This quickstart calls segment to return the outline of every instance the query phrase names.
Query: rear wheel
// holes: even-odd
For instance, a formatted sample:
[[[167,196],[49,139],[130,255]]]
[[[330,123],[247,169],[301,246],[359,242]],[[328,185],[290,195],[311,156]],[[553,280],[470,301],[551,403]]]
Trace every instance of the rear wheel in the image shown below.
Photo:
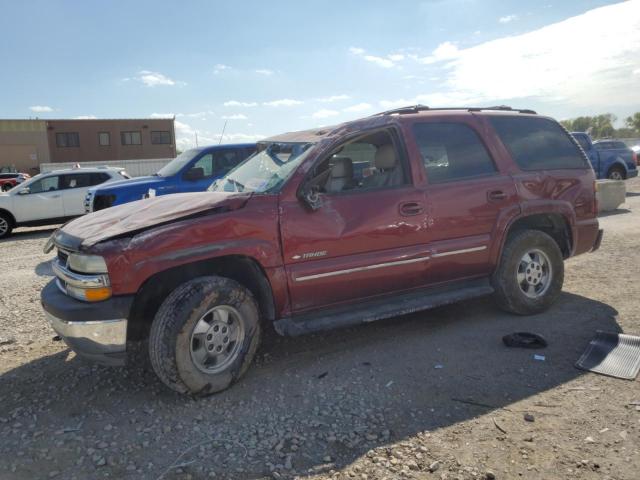
[[[4,192],[9,191],[12,187],[13,189],[13,185],[9,184],[10,183],[6,183],[2,185],[2,191]]]
[[[8,215],[4,213],[0,213],[0,238],[8,237],[11,233],[13,229],[13,221]]]
[[[619,166],[615,166],[610,169],[608,173],[607,178],[613,180],[624,180],[626,176],[625,172],[623,168]]]
[[[506,311],[523,315],[539,313],[548,309],[558,296],[562,287],[564,275],[564,265],[561,251],[554,239],[545,233],[537,230],[524,230],[510,235],[504,247],[499,265],[492,278],[496,299],[499,306]]]
[[[194,279],[180,286],[170,294],[160,307],[152,324],[149,341],[149,351],[152,366],[159,378],[170,388],[178,392],[203,396],[224,390],[241,377],[251,363],[259,344],[261,331],[257,304],[251,293],[241,285],[231,279],[210,276]]]

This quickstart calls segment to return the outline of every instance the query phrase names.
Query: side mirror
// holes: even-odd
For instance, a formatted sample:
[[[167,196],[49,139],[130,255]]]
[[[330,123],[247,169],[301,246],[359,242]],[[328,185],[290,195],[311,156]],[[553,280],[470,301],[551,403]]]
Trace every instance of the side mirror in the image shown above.
[[[25,195],[30,193],[30,189],[29,187],[25,187],[18,191],[18,194],[21,195]]]
[[[196,181],[205,178],[203,168],[195,167],[193,167],[187,171],[184,175],[184,179],[188,181]]]
[[[322,207],[323,203],[322,198],[323,200],[322,190],[321,186],[325,185],[330,174],[330,170],[328,169],[307,181],[298,191],[298,197],[310,210],[315,211]]]
[[[299,194],[299,198],[310,210],[315,211],[319,209],[322,205],[322,197],[320,191],[320,189],[318,185],[307,184],[301,189]]]

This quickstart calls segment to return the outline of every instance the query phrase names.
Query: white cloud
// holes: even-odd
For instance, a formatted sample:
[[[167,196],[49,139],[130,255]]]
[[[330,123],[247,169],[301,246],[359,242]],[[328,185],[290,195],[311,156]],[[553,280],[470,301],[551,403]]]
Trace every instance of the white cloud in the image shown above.
[[[459,50],[452,42],[445,42],[433,51],[431,56],[421,59],[422,63],[433,64],[433,73],[442,78],[440,91],[393,100],[382,100],[380,104],[384,109],[420,103],[432,106],[451,106],[494,103],[511,103],[515,100],[526,107],[527,100],[561,105],[565,110],[572,106],[584,108],[606,108],[639,104],[637,76],[631,73],[640,69],[640,11],[637,0],[600,7],[527,33],[497,39]],[[581,51],[588,52],[588,57],[576,54],[575,45],[580,45]],[[616,25],[616,29],[604,29],[601,25]]]
[[[53,108],[49,106],[41,105],[36,105],[28,107],[30,110],[37,113],[44,113],[53,112]]]
[[[360,112],[368,110],[372,108],[372,105],[368,103],[362,103],[356,104],[345,108],[341,111],[350,113],[353,112]]]
[[[166,86],[185,85],[185,82],[176,81],[168,77],[161,73],[147,70],[143,70],[137,73],[139,74],[134,78],[139,81],[148,87],[162,86]]]
[[[380,67],[385,68],[391,68],[396,66],[396,62],[399,62],[405,59],[405,55],[398,53],[387,55],[386,57],[367,54],[366,53],[365,49],[354,47],[350,47],[349,52],[354,55],[360,57],[366,61],[374,64]]]
[[[74,117],[76,119],[84,120],[91,119],[95,119],[99,118],[94,115],[82,115]]]
[[[375,64],[378,66],[385,68],[391,68],[395,66],[395,63],[391,60],[387,58],[377,56],[369,55],[364,55],[363,58],[367,61]]]
[[[640,75],[640,68],[636,68],[632,73],[635,75]]]
[[[276,100],[267,102],[263,102],[264,107],[265,106],[271,106],[278,107],[283,106],[287,107],[299,105],[303,104],[303,102],[298,100],[288,99],[278,99],[280,100]]]
[[[271,70],[267,69],[257,69],[256,68],[255,73],[261,74],[259,75],[269,76],[273,75],[275,72]]]
[[[433,51],[430,56],[419,59],[420,62],[424,64],[430,64],[445,60],[452,59],[456,57],[460,52],[456,45],[449,41],[445,41],[437,46]]]
[[[233,114],[231,115],[226,115],[222,116],[222,119],[229,120],[245,120],[249,118],[246,115],[242,114]]]
[[[155,112],[150,115],[151,118],[172,118],[176,116],[176,114],[172,113],[155,113]]]
[[[518,16],[514,14],[510,14],[510,15],[503,16],[498,19],[498,22],[504,24],[509,23],[512,21],[516,20],[518,17]]]
[[[311,118],[318,119],[328,118],[331,117],[339,115],[340,113],[339,111],[326,109],[322,109],[315,112],[311,115]]]
[[[256,102],[242,102],[234,100],[224,102],[223,106],[228,107],[254,107],[258,105],[258,103]]]
[[[224,64],[216,64],[213,69],[213,73],[217,75],[224,71],[230,70],[233,68],[229,66]]]
[[[351,98],[349,95],[343,94],[339,94],[341,95],[335,95],[324,97],[318,98],[317,101],[325,103],[330,103],[343,100],[347,100]]]

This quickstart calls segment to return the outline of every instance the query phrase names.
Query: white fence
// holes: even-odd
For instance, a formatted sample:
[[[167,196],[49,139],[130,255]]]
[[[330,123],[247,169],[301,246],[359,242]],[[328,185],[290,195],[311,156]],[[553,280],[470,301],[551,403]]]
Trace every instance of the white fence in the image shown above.
[[[124,168],[131,177],[151,175],[155,173],[172,160],[172,158],[164,158],[160,159],[121,160],[105,161],[79,162],[81,167],[99,167],[103,166],[118,167]],[[66,162],[62,163],[46,163],[40,164],[40,172],[44,173],[57,170],[73,168],[78,162]]]

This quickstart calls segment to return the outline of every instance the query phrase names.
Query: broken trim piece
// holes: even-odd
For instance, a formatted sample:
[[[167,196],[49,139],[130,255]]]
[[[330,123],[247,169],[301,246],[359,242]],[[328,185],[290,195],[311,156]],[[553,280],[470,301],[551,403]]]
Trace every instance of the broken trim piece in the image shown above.
[[[430,260],[429,256],[422,257],[405,260],[394,261],[380,264],[376,264],[360,267],[317,274],[299,277],[295,278],[295,281],[299,282],[334,276],[347,274],[376,269],[420,262],[421,261]]]

